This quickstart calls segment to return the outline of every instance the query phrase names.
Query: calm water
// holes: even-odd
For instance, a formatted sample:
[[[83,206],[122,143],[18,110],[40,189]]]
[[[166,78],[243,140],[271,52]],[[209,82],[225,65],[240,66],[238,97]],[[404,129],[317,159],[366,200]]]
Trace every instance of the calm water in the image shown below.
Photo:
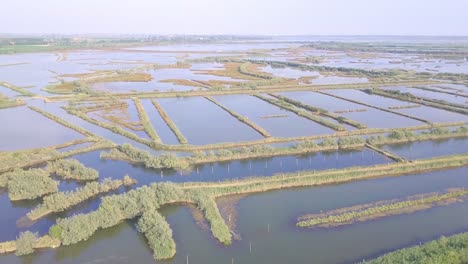
[[[448,139],[432,141],[419,141],[406,144],[401,144],[389,145],[382,147],[391,152],[409,159],[417,159],[456,154],[464,154],[468,153],[468,139],[460,138],[455,138],[453,139]]]
[[[0,119],[3,125],[0,131],[0,151],[15,151],[25,149],[39,148],[57,145],[77,139],[84,138],[84,136],[47,118],[40,114],[24,106],[22,107],[8,108],[0,110]]]
[[[165,263],[185,263],[188,255],[190,263],[232,263],[232,257],[236,263],[310,263],[311,259],[316,263],[351,263],[406,246],[416,244],[445,235],[468,230],[468,202],[460,203],[407,215],[403,215],[332,229],[299,229],[294,226],[296,218],[302,214],[327,210],[380,200],[390,199],[417,194],[443,190],[455,186],[468,187],[468,175],[465,168],[446,171],[371,180],[339,185],[276,191],[251,195],[241,200],[236,207],[237,211],[237,225],[236,232],[241,236],[241,241],[234,241],[233,245],[224,247],[214,240],[208,230],[201,229],[194,221],[190,211],[184,207],[172,206],[161,210],[171,225],[177,245],[177,253],[174,259]],[[45,250],[30,257],[18,258],[13,255],[0,256],[0,262],[13,263],[154,263],[150,249],[146,246],[144,237],[135,230],[134,221],[129,221],[109,229],[100,231],[88,241],[54,250]],[[251,243],[253,252],[248,252]]]

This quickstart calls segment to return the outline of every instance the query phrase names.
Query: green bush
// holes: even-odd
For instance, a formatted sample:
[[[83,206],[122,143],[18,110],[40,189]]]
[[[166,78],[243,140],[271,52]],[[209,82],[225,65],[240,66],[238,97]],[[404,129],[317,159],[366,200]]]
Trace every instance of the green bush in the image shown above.
[[[11,200],[18,200],[33,199],[41,197],[46,194],[53,193],[58,191],[58,181],[52,180],[47,172],[41,169],[32,169],[28,170],[16,169],[9,174],[8,189],[8,193]]]
[[[26,255],[30,254],[34,252],[34,247],[36,243],[39,238],[37,233],[33,233],[29,231],[25,231],[27,232],[22,232],[19,237],[16,241],[16,255],[19,256]]]

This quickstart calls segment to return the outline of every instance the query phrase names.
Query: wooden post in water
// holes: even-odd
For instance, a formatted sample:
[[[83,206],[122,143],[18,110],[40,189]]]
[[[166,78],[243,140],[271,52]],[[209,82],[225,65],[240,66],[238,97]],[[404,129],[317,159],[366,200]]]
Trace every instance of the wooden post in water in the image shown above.
[[[190,263],[189,262],[189,258],[187,254],[186,259],[186,264]]]
[[[250,240],[249,247],[249,251],[251,254],[252,250],[252,244]]]
[[[270,231],[270,224],[268,224],[268,234]]]

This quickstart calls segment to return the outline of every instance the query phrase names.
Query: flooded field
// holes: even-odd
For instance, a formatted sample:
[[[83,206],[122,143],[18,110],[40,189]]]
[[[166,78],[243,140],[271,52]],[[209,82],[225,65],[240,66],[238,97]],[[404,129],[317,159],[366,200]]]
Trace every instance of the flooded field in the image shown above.
[[[0,147],[0,263],[232,263],[354,263],[375,258],[389,252],[449,235],[468,231],[468,204],[466,198],[400,215],[388,215],[339,227],[302,228],[296,225],[300,216],[411,196],[468,188],[468,173],[467,62],[462,58],[463,44],[445,44],[446,49],[436,49],[424,42],[388,44],[379,38],[367,40],[377,44],[369,46],[359,38],[272,37],[271,39],[170,41],[162,42],[141,40],[135,43],[88,43],[85,47],[25,53],[0,54]],[[377,95],[371,91],[398,91],[437,102],[433,104],[382,94]],[[21,242],[28,230],[42,239],[31,241],[32,254],[21,255]]]

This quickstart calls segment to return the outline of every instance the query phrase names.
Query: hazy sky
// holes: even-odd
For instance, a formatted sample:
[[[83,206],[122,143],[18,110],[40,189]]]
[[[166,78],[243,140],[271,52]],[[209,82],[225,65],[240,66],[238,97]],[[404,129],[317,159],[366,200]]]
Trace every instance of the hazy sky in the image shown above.
[[[146,34],[258,34],[288,35],[301,34],[326,35],[375,35],[468,35],[468,0],[1,0],[0,33],[123,33]]]

